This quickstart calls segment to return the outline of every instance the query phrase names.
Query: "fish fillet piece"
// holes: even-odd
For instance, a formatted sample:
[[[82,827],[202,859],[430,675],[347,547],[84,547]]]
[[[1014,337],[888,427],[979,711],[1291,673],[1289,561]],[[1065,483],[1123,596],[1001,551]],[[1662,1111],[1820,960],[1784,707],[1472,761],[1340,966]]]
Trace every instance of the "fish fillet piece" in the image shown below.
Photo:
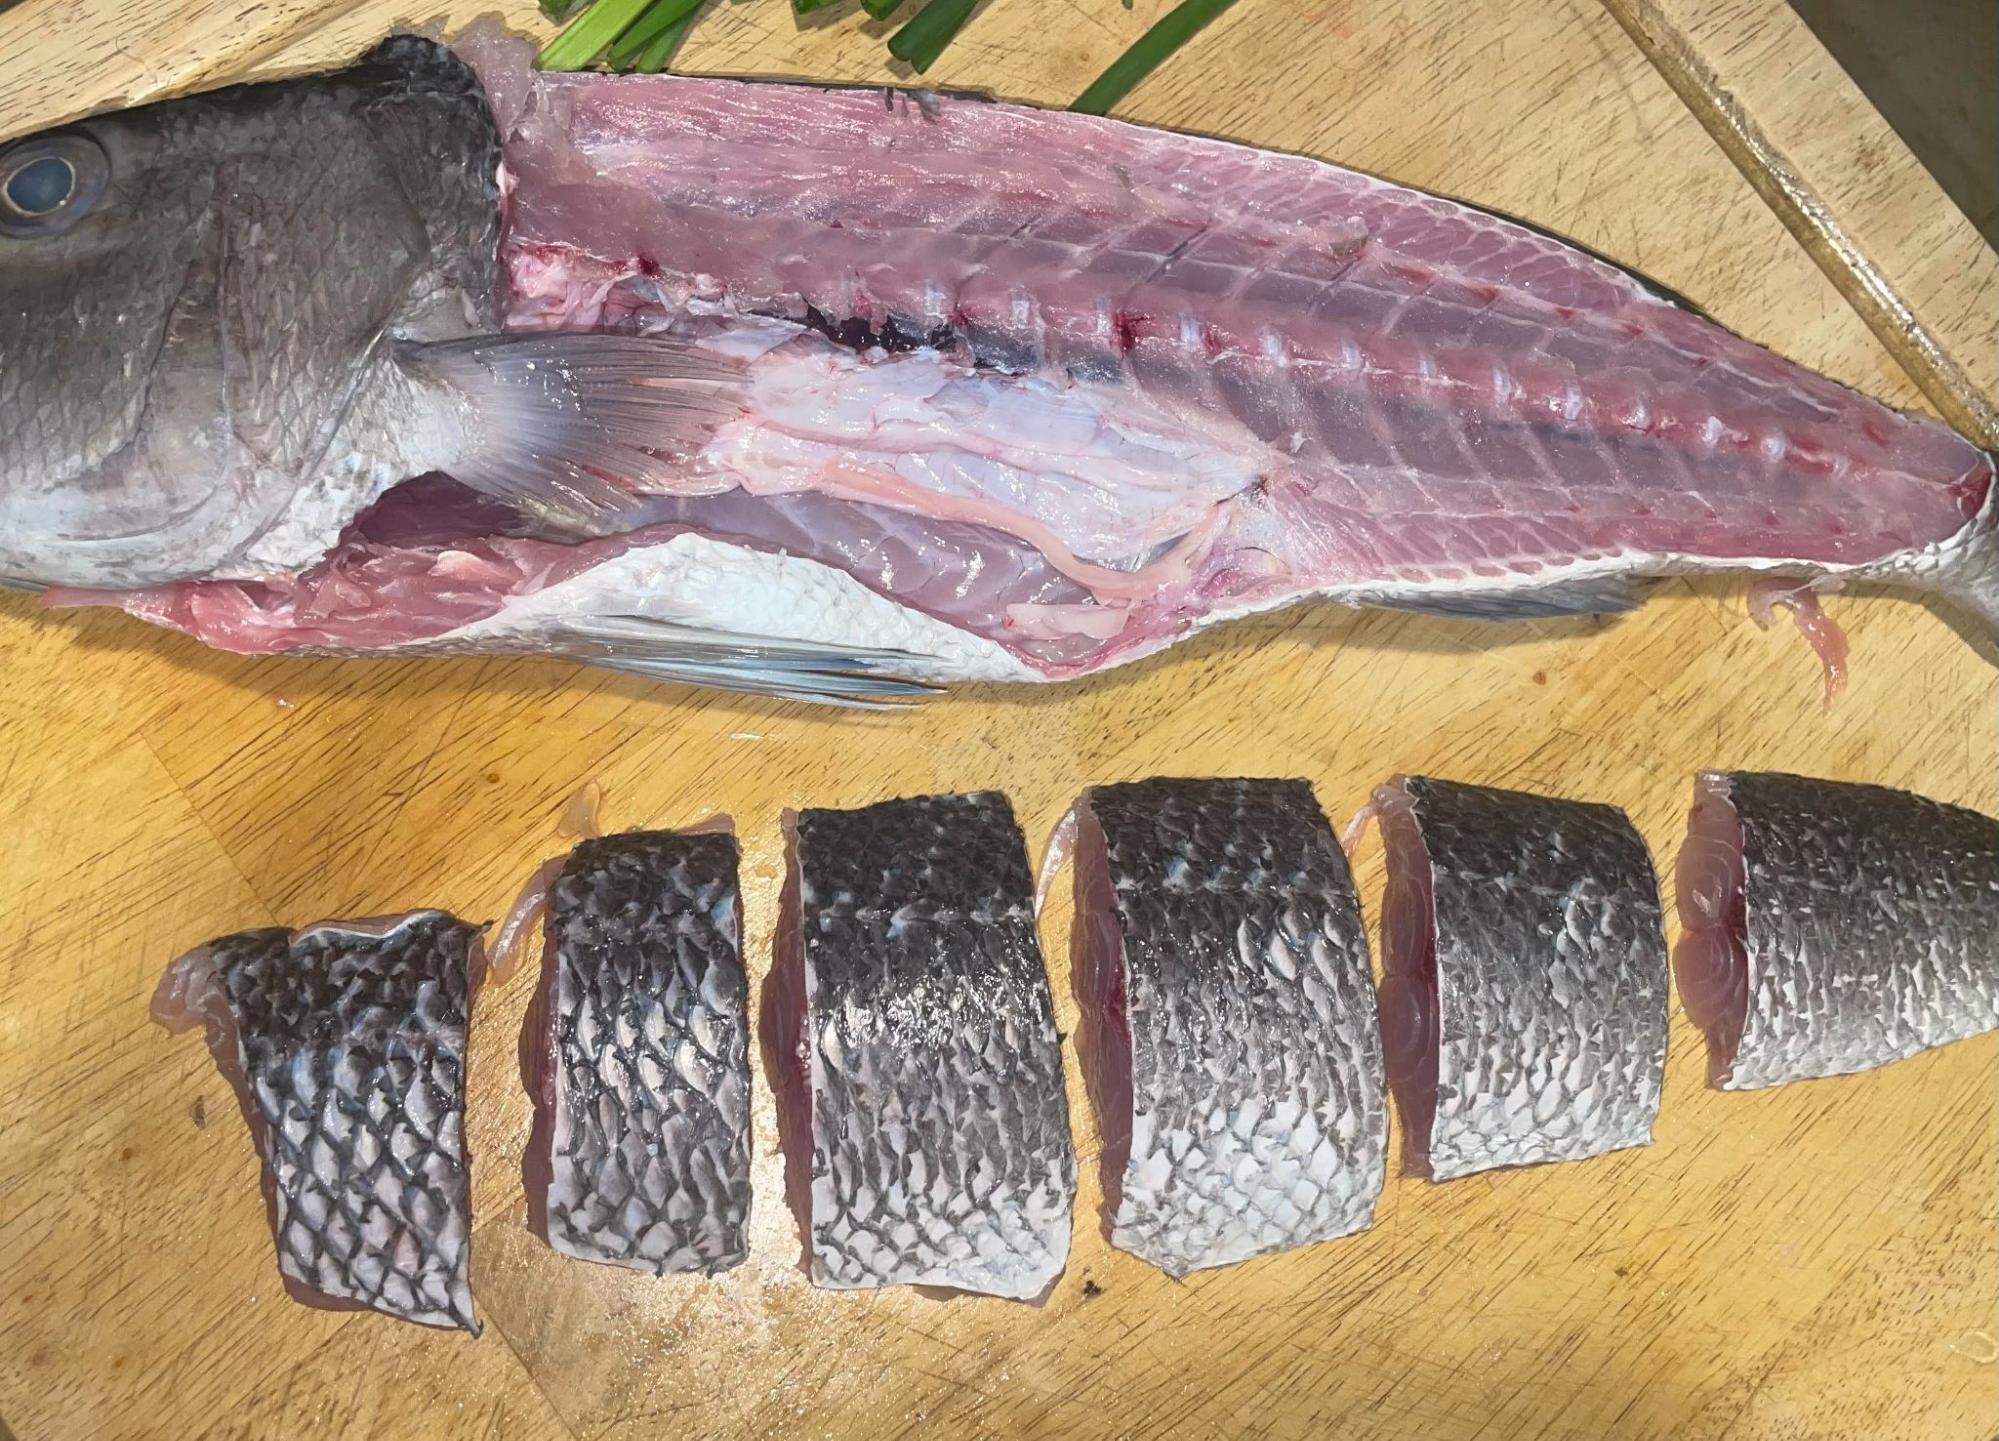
[[[1999,1027],[1999,823],[1982,814],[1894,789],[1775,773],[1705,772],[1696,778],[1687,836],[1676,866],[1677,906],[1683,929],[1674,957],[1683,1008],[1708,1037],[1710,1084],[1733,1091],[1861,1071]]]
[[[1388,859],[1381,1022],[1389,1078],[1403,1119],[1405,1170],[1441,1181],[1496,1167],[1579,1159],[1649,1142],[1660,1099],[1666,1047],[1668,965],[1657,882],[1649,853],[1625,814],[1615,807],[1406,776],[1375,791]]]
[[[1067,1264],[1076,1168],[1052,1001],[1036,933],[1025,844],[1005,796],[984,793],[895,800],[853,810],[805,810],[796,817],[790,882],[773,980],[773,1051],[791,1198],[805,1236],[809,1274],[818,1286],[841,1289],[913,1284],[1031,1300],[1044,1294]]]
[[[298,1301],[335,1309],[369,1308],[421,1324],[478,1333],[469,1281],[469,1160],[463,1136],[467,1026],[483,965],[480,927],[431,909],[402,916],[245,931],[210,942],[172,964],[152,1003],[155,1020],[177,1032],[203,1024],[218,1068],[234,1085],[263,1163],[267,1208],[287,1289]]]
[[[523,1057],[537,1118],[524,1165],[531,1227],[565,1255],[653,1272],[719,1272],[745,1259],[751,1190],[750,1077],[736,841],[729,833],[630,832],[583,841],[571,852],[549,890],[541,987],[523,1035]]]
[[[1363,924],[1351,873],[1307,782],[1300,780],[1156,779],[1092,788],[1078,804],[1074,983],[1083,1014],[1084,1066],[1099,1119],[1107,1230],[1112,1243],[1176,1276],[1347,1234],[1369,1226],[1386,1170],[1386,1092]]]

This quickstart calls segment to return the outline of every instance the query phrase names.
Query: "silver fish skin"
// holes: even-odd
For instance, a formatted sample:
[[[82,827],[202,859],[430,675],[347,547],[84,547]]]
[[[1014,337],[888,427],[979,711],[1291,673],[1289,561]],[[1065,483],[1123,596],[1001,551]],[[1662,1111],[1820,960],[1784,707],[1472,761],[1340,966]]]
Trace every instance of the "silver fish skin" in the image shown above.
[[[1383,926],[1381,1021],[1389,1075],[1404,1122],[1405,1168],[1439,1181],[1498,1167],[1581,1159],[1649,1142],[1660,1099],[1666,1050],[1668,966],[1657,880],[1648,850],[1624,813],[1615,807],[1409,776],[1375,791],[1390,867]]]
[[[728,833],[631,832],[583,841],[572,851],[550,891],[542,988],[523,1043],[534,1055],[536,1121],[525,1168],[532,1226],[564,1255],[656,1273],[727,1270],[747,1256],[751,1149],[746,982],[741,954],[737,843]]]
[[[1682,1004],[1709,1039],[1711,1083],[1721,1089],[1744,1090],[1863,1071],[1999,1027],[1999,820],[1896,789],[1777,773],[1707,772],[1700,775],[1677,871],[1677,901],[1683,928],[1674,958]]]
[[[836,1290],[905,1284],[1028,1299],[1043,1295],[1062,1272],[1068,1256],[1076,1171],[1052,1000],[1037,937],[1024,841],[1005,796],[984,793],[894,800],[854,810],[805,810],[797,816],[791,893],[773,988],[777,1021],[772,1037],[790,1185],[814,1284]]]
[[[167,971],[154,1002],[155,1019],[177,1031],[204,1024],[218,1068],[234,1085],[263,1163],[265,1193],[281,1271],[295,1300],[332,1309],[368,1308],[423,1325],[479,1333],[469,1281],[469,1162],[463,1136],[466,1041],[472,999],[482,970],[481,928],[437,910],[375,920],[327,922],[298,931],[267,927],[223,937],[188,954]]]
[[[1083,1014],[1084,1067],[1099,1114],[1107,1227],[1111,1243],[1177,1276],[1352,1233],[1369,1225],[1385,1174],[1387,1101],[1364,927],[1351,873],[1308,781],[1164,778],[1092,788],[1078,804],[1074,983]]]

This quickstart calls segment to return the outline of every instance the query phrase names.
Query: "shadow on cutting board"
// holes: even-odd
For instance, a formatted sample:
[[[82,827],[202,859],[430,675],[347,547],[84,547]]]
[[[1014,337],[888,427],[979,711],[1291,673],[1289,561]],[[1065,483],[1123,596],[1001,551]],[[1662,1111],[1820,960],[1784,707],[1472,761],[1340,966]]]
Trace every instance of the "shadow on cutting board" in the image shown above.
[[[1990,244],[1999,249],[1999,84],[1999,25],[1991,0],[1910,0],[1900,5],[1873,0],[1792,0],[1790,4]]]

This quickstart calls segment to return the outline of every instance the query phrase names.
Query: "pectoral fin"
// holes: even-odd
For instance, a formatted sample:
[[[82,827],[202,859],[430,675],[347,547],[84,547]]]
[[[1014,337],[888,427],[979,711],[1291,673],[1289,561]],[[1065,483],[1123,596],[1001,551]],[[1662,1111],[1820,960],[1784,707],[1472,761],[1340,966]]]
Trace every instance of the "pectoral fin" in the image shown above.
[[[438,396],[461,435],[456,459],[444,468],[458,481],[559,527],[587,534],[614,530],[640,494],[666,491],[718,428],[742,413],[745,381],[737,363],[675,339],[568,332],[498,337],[398,347],[398,362]]]

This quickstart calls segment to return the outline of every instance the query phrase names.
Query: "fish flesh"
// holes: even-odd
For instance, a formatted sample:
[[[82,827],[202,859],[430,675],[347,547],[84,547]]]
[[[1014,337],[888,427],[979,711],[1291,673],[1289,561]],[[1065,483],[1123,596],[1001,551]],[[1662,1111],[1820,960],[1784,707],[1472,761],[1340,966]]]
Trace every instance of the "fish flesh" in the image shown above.
[[[986,793],[893,800],[853,810],[806,810],[798,813],[766,1026],[791,1195],[814,1284],[836,1290],[905,1284],[1028,1299],[1042,1297],[1067,1264],[1076,1166],[1052,1000],[1036,932],[1025,843],[1005,796]]]
[[[1098,1117],[1106,1226],[1111,1243],[1177,1276],[1352,1233],[1369,1226],[1386,1171],[1386,1093],[1364,929],[1352,874],[1306,780],[1154,779],[1092,788],[1078,803],[1074,985],[1082,1014],[1083,1064]]]
[[[52,587],[50,603],[108,603],[233,651],[371,654],[533,651],[698,683],[860,702],[922,695],[921,681],[1065,679],[1138,658],[1210,624],[1312,598],[1491,619],[1626,610],[1640,578],[1712,570],[1783,576],[1805,589],[1868,579],[1930,591],[1999,623],[1993,459],[1934,420],[1899,413],[1738,337],[1628,270],[1516,220],[1315,160],[1091,117],[953,97],[899,107],[875,91],[666,76],[535,75],[526,45],[485,28],[446,48],[401,36],[355,69],[110,114],[0,149],[0,194],[68,175],[69,191],[38,214],[0,212],[0,311],[25,318],[0,387],[0,576]]]
[[[266,927],[216,939],[178,959],[166,972],[153,1001],[154,1020],[176,1032],[203,1025],[217,1068],[234,1086],[260,1158],[268,1215],[287,1292],[306,1304],[332,1309],[371,1309],[424,1325],[478,1333],[469,1281],[470,1163],[463,1135],[467,1027],[482,972],[481,928],[434,909],[400,916],[320,923],[297,931]]]
[[[746,983],[742,958],[737,844],[732,834],[630,832],[583,841],[571,852],[548,890],[542,983],[522,1036],[525,1071],[537,1114],[524,1165],[531,1228],[568,1256],[659,1273],[718,1272],[740,1263],[747,1254],[751,1146]]]
[[[1686,838],[1676,866],[1677,905],[1683,930],[1673,959],[1683,1007],[1708,1041],[1710,1083],[1720,1089],[1742,1090],[1866,1070],[1999,1027],[1999,822],[1974,811],[1884,787],[1772,773],[1714,771],[1697,776]]]
[[[1668,967],[1658,887],[1649,851],[1619,808],[1419,777],[1400,777],[1373,793],[1389,864],[1383,920],[1384,975],[1379,998],[1388,1075],[1403,1122],[1405,1171],[1439,1181],[1497,1167],[1579,1159],[1649,1143],[1660,1100],[1666,1050]]]

